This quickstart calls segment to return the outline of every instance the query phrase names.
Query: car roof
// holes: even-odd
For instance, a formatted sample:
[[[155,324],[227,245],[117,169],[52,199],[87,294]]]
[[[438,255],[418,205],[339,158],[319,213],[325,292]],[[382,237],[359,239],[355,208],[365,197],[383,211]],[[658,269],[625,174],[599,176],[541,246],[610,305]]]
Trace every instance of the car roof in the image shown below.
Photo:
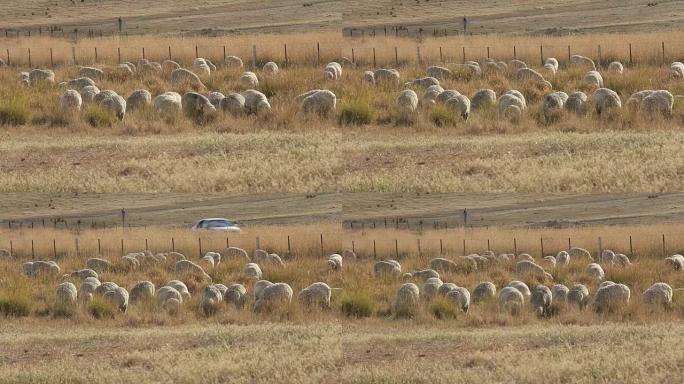
[[[225,218],[205,218],[198,221],[234,221],[226,218]]]

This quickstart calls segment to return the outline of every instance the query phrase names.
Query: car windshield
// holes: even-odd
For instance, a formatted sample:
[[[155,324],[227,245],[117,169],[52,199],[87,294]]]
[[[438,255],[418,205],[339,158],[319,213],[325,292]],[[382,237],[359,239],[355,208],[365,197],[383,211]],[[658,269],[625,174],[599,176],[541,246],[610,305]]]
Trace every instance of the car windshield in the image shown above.
[[[200,225],[201,228],[212,228],[229,227],[234,226],[234,223],[230,221],[226,220],[204,220]]]

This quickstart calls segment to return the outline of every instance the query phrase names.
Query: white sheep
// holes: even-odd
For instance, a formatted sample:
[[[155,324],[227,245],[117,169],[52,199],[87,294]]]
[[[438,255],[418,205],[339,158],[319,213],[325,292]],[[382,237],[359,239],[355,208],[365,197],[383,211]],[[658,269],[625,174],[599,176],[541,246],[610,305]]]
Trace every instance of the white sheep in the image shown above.
[[[570,256],[568,252],[566,251],[559,251],[555,258],[557,267],[558,266],[565,266],[569,265],[570,260]]]
[[[619,74],[623,74],[624,68],[622,63],[618,61],[614,61],[608,64],[608,71],[611,73]]]
[[[498,101],[499,107],[499,113],[505,115],[505,111],[511,107],[516,107],[519,111],[526,110],[526,102],[524,98],[519,96],[515,93],[505,93],[499,97]]]
[[[212,105],[208,98],[201,94],[194,92],[188,92],[183,95],[181,99],[182,109],[185,114],[190,117],[206,116],[212,114],[216,112],[216,108]]]
[[[175,92],[166,92],[155,97],[154,102],[154,107],[156,112],[166,118],[170,118],[175,116],[181,112],[182,108],[182,99],[181,95]]]
[[[104,75],[104,71],[101,69],[93,67],[87,67],[83,66],[85,67],[80,67],[78,72],[79,76],[86,77],[87,77],[93,80],[97,80],[101,79]]]
[[[684,78],[684,64],[680,62],[673,62],[670,67],[669,73],[669,77],[675,79],[680,79]]]
[[[545,256],[542,261],[548,266],[551,268],[555,268],[556,266],[556,259],[554,256],[550,255],[546,256]]]
[[[327,264],[330,270],[333,271],[338,271],[342,269],[343,261],[343,259],[341,255],[337,254],[333,254],[328,257]]]
[[[332,62],[327,64],[324,70],[324,74],[326,79],[329,80],[337,80],[341,79],[342,73],[342,67],[339,63],[335,62]]]
[[[520,281],[512,281],[506,286],[511,287],[512,287],[520,291],[523,296],[528,301],[531,296],[531,292],[528,286],[524,282]]]
[[[152,99],[152,95],[148,90],[144,89],[139,89],[134,91],[130,94],[126,100],[127,110],[138,110],[143,109],[151,105]]]
[[[431,66],[427,68],[426,73],[428,77],[430,77],[435,78],[439,80],[445,80],[451,78],[452,74],[451,70],[447,68],[442,67],[438,66]]]
[[[279,73],[279,69],[277,64],[274,62],[268,62],[264,64],[263,69],[262,67],[263,72],[274,75]]]
[[[250,114],[258,114],[267,112],[271,110],[271,106],[266,96],[262,93],[258,91],[254,90],[246,90],[240,94],[244,97],[245,101],[244,107],[246,112]]]
[[[443,297],[444,297],[451,291],[458,288],[457,284],[451,283],[444,283],[438,288],[437,293],[437,295]]]
[[[243,249],[238,247],[227,247],[223,252],[223,256],[226,258],[241,259],[250,260],[248,253]]]
[[[237,116],[245,113],[245,98],[240,94],[236,93],[232,93],[220,100],[219,107],[223,112],[228,113],[234,116]]]
[[[91,269],[83,269],[75,271],[74,271],[69,274],[68,277],[73,277],[83,281],[87,278],[93,278],[98,279],[98,275],[97,272]]]
[[[517,59],[514,59],[509,61],[508,66],[512,71],[517,72],[517,70],[522,68],[526,68],[528,67],[526,63],[522,61]]]
[[[59,98],[60,110],[63,112],[75,112],[80,111],[82,104],[82,99],[80,93],[73,89],[69,89],[64,92]]]
[[[298,100],[301,100],[300,109],[305,113],[315,113],[321,115],[326,115],[334,111],[336,107],[336,95],[332,92],[328,90],[313,90],[297,97]]]
[[[200,300],[200,307],[202,311],[205,316],[214,314],[217,310],[219,305],[223,300],[223,295],[221,291],[217,286],[213,285],[209,285],[204,288],[201,295]]]
[[[453,112],[464,120],[468,120],[470,112],[471,104],[469,99],[464,95],[461,94],[457,96],[449,99],[445,102],[445,107],[449,110]]]
[[[627,267],[631,265],[631,262],[628,256],[624,254],[620,253],[616,254],[615,253],[614,263],[615,265],[623,267]]]
[[[181,68],[180,64],[175,61],[167,59],[161,63],[161,65],[162,69],[167,72],[170,72],[176,69],[177,69]]]
[[[149,281],[140,281],[134,285],[129,294],[129,301],[131,305],[141,302],[145,302],[150,300],[155,297],[155,287],[153,283]]]
[[[176,314],[180,309],[180,307],[183,301],[183,296],[178,290],[171,286],[162,286],[156,293],[158,305],[168,312],[170,314]]]
[[[289,285],[285,283],[275,283],[264,288],[260,291],[257,299],[254,305],[254,312],[259,313],[267,312],[289,305],[292,299],[293,291]]]
[[[626,285],[613,283],[604,285],[598,289],[594,298],[593,307],[594,311],[601,313],[603,312],[616,310],[629,304],[630,296],[630,289]]]
[[[469,307],[471,299],[470,292],[466,288],[462,287],[456,287],[448,291],[445,296],[447,301],[453,304],[458,309],[466,313],[468,312]]]
[[[567,299],[568,303],[575,305],[581,309],[582,309],[587,305],[589,298],[589,290],[585,285],[581,284],[574,284],[569,290],[567,295]]]
[[[373,74],[374,83],[379,85],[380,84],[400,84],[400,75],[398,71],[394,69],[386,69],[382,68],[374,71]]]
[[[594,105],[595,112],[600,116],[613,110],[620,109],[622,105],[620,98],[616,92],[607,88],[598,88],[592,95],[592,102]]]
[[[425,78],[421,78],[415,79],[404,84],[404,88],[418,87],[425,88],[436,85],[440,85],[439,80],[433,77],[423,77]]]
[[[578,116],[582,117],[586,116],[588,111],[587,102],[588,99],[585,93],[577,91],[573,93],[569,96],[567,100],[564,104],[564,108]]]
[[[526,253],[521,253],[516,256],[516,260],[521,261],[526,260],[531,262],[535,262],[533,257],[530,254]]]
[[[206,88],[198,76],[194,73],[184,68],[179,68],[172,71],[170,75],[171,83],[177,86],[182,85],[186,85],[197,88],[202,89]]]
[[[640,109],[646,113],[653,115],[671,116],[674,102],[674,97],[668,90],[657,90],[644,97],[640,104]]]
[[[168,286],[173,288],[179,292],[184,300],[188,300],[192,297],[188,289],[186,284],[179,280],[171,280],[164,286]]]
[[[79,288],[77,296],[78,300],[86,303],[91,301],[97,289],[101,284],[99,280],[95,279],[87,279],[82,282]]]
[[[28,262],[23,264],[22,268],[24,272],[28,277],[47,276],[51,276],[55,277],[59,275],[61,270],[57,263],[53,261],[35,261],[33,262]]]
[[[77,288],[73,283],[69,282],[63,282],[57,286],[55,293],[55,308],[59,310],[67,310],[72,308],[76,305],[78,294]]]
[[[435,103],[443,104],[445,103],[450,99],[458,96],[462,94],[456,90],[443,90],[443,91],[439,93],[435,100],[437,102]]]
[[[89,104],[93,102],[96,95],[100,93],[100,89],[98,87],[94,86],[86,86],[81,89],[79,93],[80,93],[83,105]]]
[[[128,305],[129,299],[129,295],[127,291],[122,287],[116,287],[115,289],[106,291],[102,296],[104,300],[115,307],[122,312],[126,312]]]
[[[421,105],[428,107],[435,106],[437,97],[445,90],[440,86],[434,85],[427,88],[421,100]]]
[[[562,284],[555,284],[551,289],[552,297],[554,305],[562,305],[567,303],[569,291],[568,287]]]
[[[329,308],[330,306],[332,288],[325,283],[321,282],[317,282],[301,290],[298,295],[298,301],[302,306],[310,307]]]
[[[476,303],[490,300],[496,296],[496,286],[491,282],[482,282],[477,285],[474,289],[472,293],[472,299],[473,303]]]
[[[525,299],[522,293],[517,289],[513,287],[508,286],[503,288],[499,293],[499,300],[502,307],[509,313],[516,314],[520,312],[524,305]]]
[[[412,278],[419,279],[417,280],[426,281],[427,279],[434,278],[438,278],[439,280],[439,274],[436,270],[432,269],[425,269],[427,270],[416,271],[411,274]]]
[[[216,91],[211,91],[207,96],[207,97],[210,102],[215,108],[219,108],[221,100],[226,97],[223,93]]]
[[[580,55],[572,55],[570,59],[570,64],[574,66],[583,67],[587,67],[591,69],[591,70],[595,70],[596,68],[595,64],[593,60],[587,57]]]
[[[544,268],[534,262],[527,260],[522,260],[516,263],[516,273],[522,275],[526,275],[530,274],[538,277],[542,277],[550,280],[554,280],[552,276],[544,270]]]
[[[259,83],[259,82],[258,78],[256,74],[250,71],[246,71],[240,76],[239,80],[238,80],[242,87],[246,89],[254,89],[258,87]]]
[[[547,58],[544,63],[545,65],[549,65],[553,67],[554,69],[554,73],[558,71],[559,67],[559,63],[557,59],[552,57],[548,58]]]
[[[493,90],[489,89],[480,89],[475,93],[471,99],[471,110],[476,111],[474,110],[486,108],[495,104],[496,102],[496,94]]]
[[[531,306],[533,310],[539,316],[545,316],[549,315],[549,311],[551,307],[553,299],[552,291],[548,287],[544,285],[537,285],[532,292],[530,299]]]
[[[104,110],[109,112],[115,115],[119,120],[123,120],[125,116],[126,110],[126,100],[119,95],[113,95],[105,98],[99,102],[99,106]],[[96,97],[97,100],[97,94]]]
[[[375,79],[374,72],[372,71],[365,71],[363,77],[363,81],[367,83],[374,84],[375,84]]]
[[[147,62],[149,63],[144,63],[139,65],[139,70],[138,72],[142,75],[155,75],[161,72],[162,68],[160,64],[155,62]]]
[[[391,260],[382,260],[375,263],[373,269],[374,275],[375,277],[394,276],[399,276],[401,273],[401,267],[397,261]]]
[[[87,77],[80,77],[82,78],[78,78],[70,80],[64,83],[60,83],[61,86],[66,86],[77,89],[81,89],[87,86],[96,86],[95,82],[91,79]]]
[[[271,264],[278,266],[285,266],[281,259],[278,255],[273,253],[269,253],[260,249],[256,249],[254,255],[254,259],[257,263],[266,264],[266,263]]]
[[[603,83],[604,85],[603,79],[600,73],[596,71],[592,70],[592,71],[587,72],[584,78],[584,82],[588,85],[592,87],[599,88],[603,88]]]
[[[357,256],[353,250],[349,249],[346,249],[342,251],[341,254],[344,259],[356,260]]]
[[[668,257],[665,258],[665,261],[668,266],[675,271],[680,271],[684,270],[684,256],[683,256],[679,254],[675,254],[675,255]]]
[[[432,277],[427,279],[424,283],[420,292],[420,296],[425,300],[429,301],[433,299],[437,294],[440,288],[443,284],[442,280],[437,277]]]
[[[252,279],[261,280],[262,276],[262,272],[258,264],[254,263],[248,263],[245,267],[243,271],[244,275],[248,278]]]
[[[413,316],[416,314],[419,307],[419,302],[420,292],[418,286],[412,283],[406,283],[400,287],[393,302],[392,309],[393,312],[396,317]]]
[[[181,260],[175,263],[175,274],[178,276],[189,274],[187,275],[193,275],[201,277],[211,282],[211,277],[206,273],[202,267],[188,260]]]
[[[604,249],[599,258],[600,263],[607,264],[614,264],[615,254],[612,250],[608,249]]]
[[[458,268],[457,264],[453,261],[443,258],[435,258],[430,261],[430,268],[438,272],[448,272],[457,270]]]
[[[35,86],[41,84],[46,84],[50,85],[55,83],[55,75],[53,71],[48,69],[34,69],[29,72],[29,82],[31,86]]]
[[[538,72],[533,69],[529,68],[519,68],[516,73],[516,77],[517,81],[522,83],[527,81],[543,83],[546,81],[543,76]]]
[[[670,285],[660,282],[654,284],[643,292],[642,301],[646,304],[654,306],[665,307],[669,307],[672,303],[673,294],[673,290]]]
[[[547,122],[557,121],[561,116],[564,109],[564,105],[567,99],[568,99],[568,95],[563,92],[554,92],[547,94],[544,98],[542,107],[544,115]]]
[[[241,68],[245,65],[243,65],[243,60],[240,58],[236,56],[227,56],[224,62],[225,65],[230,68]]]
[[[222,291],[223,296],[223,300],[225,303],[234,305],[237,309],[243,308],[246,300],[246,289],[243,285],[239,284],[232,284]]]
[[[603,268],[598,264],[596,263],[592,263],[587,266],[585,272],[587,276],[598,281],[604,280],[603,279],[605,275]]]
[[[407,89],[400,92],[395,102],[400,113],[409,114],[415,112],[418,106],[418,97],[414,90]]]
[[[207,62],[204,58],[196,58],[193,63],[193,68],[197,73],[201,75],[208,76],[211,74],[211,69]]]
[[[571,258],[585,258],[589,261],[593,261],[593,258],[588,250],[578,247],[573,247],[569,249],[568,248],[567,252]]]

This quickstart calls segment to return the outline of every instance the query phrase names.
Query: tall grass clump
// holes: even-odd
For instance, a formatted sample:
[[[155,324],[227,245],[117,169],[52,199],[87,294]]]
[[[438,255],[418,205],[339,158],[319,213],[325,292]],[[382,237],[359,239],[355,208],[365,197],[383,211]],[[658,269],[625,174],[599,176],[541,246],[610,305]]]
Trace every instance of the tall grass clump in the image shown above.
[[[360,318],[372,316],[375,310],[375,303],[369,294],[363,291],[356,291],[358,292],[344,293],[340,298],[342,312],[347,316],[350,317]]]
[[[13,97],[9,99],[0,101],[0,125],[22,125],[27,124],[30,120],[30,112],[26,100],[22,97]]]
[[[88,124],[94,127],[109,127],[113,125],[116,120],[116,116],[108,111],[103,109],[98,106],[91,106],[84,112],[84,117]]]
[[[371,104],[368,96],[356,96],[340,102],[338,120],[341,125],[364,125],[372,123],[375,117],[375,110]]]
[[[31,312],[33,306],[33,302],[30,294],[27,289],[19,287],[14,287],[1,292],[0,293],[0,314],[6,317],[21,317],[28,316]]]

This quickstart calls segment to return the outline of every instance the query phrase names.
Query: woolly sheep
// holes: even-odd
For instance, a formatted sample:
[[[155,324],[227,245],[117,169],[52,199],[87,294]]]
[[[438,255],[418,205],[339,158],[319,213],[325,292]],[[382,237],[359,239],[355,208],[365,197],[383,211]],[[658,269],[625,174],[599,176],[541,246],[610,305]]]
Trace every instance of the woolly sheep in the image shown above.
[[[449,78],[453,75],[452,74],[451,70],[448,69],[443,67],[437,66],[431,66],[427,68],[426,73],[428,77],[436,78],[436,79],[440,80],[444,80]]]
[[[439,94],[436,99],[435,98],[436,103],[445,103],[450,99],[458,96],[461,95],[459,91],[453,90],[444,90],[443,92],[439,93]]]
[[[518,82],[532,81],[535,82],[544,82],[545,80],[543,76],[538,72],[533,69],[529,68],[519,68],[516,73],[516,78]]]
[[[397,276],[401,274],[401,267],[397,261],[391,260],[383,260],[375,263],[373,269],[375,277],[392,276]]]
[[[526,260],[532,262],[534,262],[534,258],[530,255],[527,253],[521,253],[517,255],[516,259],[520,261]]]
[[[342,74],[342,67],[339,63],[335,62],[332,62],[327,64],[324,70],[324,74],[327,80],[338,80],[341,78]]]
[[[139,73],[145,75],[149,74],[150,75],[155,75],[161,72],[162,68],[160,64],[155,62],[147,62],[149,63],[144,63],[140,65],[139,66]]]
[[[166,92],[155,97],[154,102],[154,107],[156,112],[161,115],[165,117],[172,117],[179,113],[182,109],[182,99],[181,95],[175,92]]]
[[[642,296],[642,301],[646,304],[654,306],[668,307],[672,304],[673,290],[670,285],[660,282],[652,285],[652,286],[645,290]]]
[[[584,258],[588,260],[589,261],[593,261],[593,257],[592,257],[590,252],[587,250],[583,248],[576,247],[572,247],[566,251],[572,259],[573,258]]]
[[[247,252],[244,249],[236,247],[228,247],[223,251],[223,255],[225,258],[229,258],[242,259],[248,260],[250,259]]]
[[[60,107],[61,112],[75,112],[80,111],[82,104],[82,99],[80,94],[75,90],[69,89],[64,92],[60,97],[59,101]]]
[[[417,87],[426,88],[436,85],[440,85],[439,80],[435,78],[431,77],[423,77],[425,78],[421,78],[415,79],[406,83],[405,84],[405,88]]]
[[[552,268],[555,268],[556,264],[556,258],[553,256],[548,255],[550,256],[546,256],[543,258],[543,262],[547,265]]]
[[[164,286],[168,286],[173,288],[179,292],[184,300],[189,300],[191,296],[191,295],[186,285],[182,281],[178,280],[171,280]]]
[[[204,58],[196,58],[193,63],[193,68],[198,74],[207,76],[211,74],[211,69],[208,64]]]
[[[421,100],[421,104],[424,106],[435,106],[437,97],[445,90],[441,86],[437,85],[438,86],[431,86],[427,88]]]
[[[268,62],[262,67],[263,72],[270,74],[278,74],[279,70],[278,66],[276,63],[272,62]]]
[[[133,73],[137,71],[137,69],[136,65],[128,61],[124,61],[123,63],[119,64],[119,66],[126,67],[130,69],[131,73]],[[143,62],[150,62],[147,60],[143,59]]]
[[[34,69],[29,72],[29,80],[31,87],[39,84],[55,84],[55,75],[53,71],[48,69]]]
[[[331,293],[332,289],[325,283],[321,282],[317,282],[301,290],[298,295],[298,302],[302,305],[308,307],[330,308]]]
[[[613,261],[613,265],[614,264],[621,267],[627,267],[631,265],[631,261],[630,261],[629,257],[624,254],[620,253],[616,254],[615,254]]]
[[[334,271],[338,271],[342,269],[342,267],[343,259],[341,255],[337,254],[331,254],[327,260],[327,264],[330,270]]]
[[[532,309],[540,316],[545,316],[549,314],[549,310],[551,306],[553,297],[552,292],[547,286],[543,285],[538,285],[533,289],[531,296],[530,301]]]
[[[259,280],[262,278],[262,272],[258,264],[254,263],[248,263],[245,267],[243,271],[243,272],[247,278],[253,278]]]
[[[69,274],[70,277],[78,278],[78,279],[83,281],[87,278],[93,278],[98,279],[98,275],[97,272],[91,269],[82,269],[80,270],[74,271]]]
[[[125,116],[126,110],[126,100],[122,97],[118,95],[114,95],[116,96],[107,97],[100,101],[99,105],[103,110],[108,111],[116,116],[119,120],[123,120]]]
[[[559,304],[563,304],[567,302],[569,292],[569,288],[567,286],[560,284],[555,284],[551,289],[552,297],[554,305]]]
[[[630,296],[630,290],[625,284],[611,284],[605,285],[598,289],[594,298],[593,307],[594,311],[601,313],[601,312],[612,311],[625,306],[629,304]]]
[[[246,290],[244,286],[240,284],[233,284],[227,287],[226,287],[225,291],[222,291],[223,297],[223,302],[234,305],[238,309],[243,307],[246,299]]]
[[[496,94],[493,90],[489,89],[479,89],[473,96],[471,100],[471,110],[475,111],[475,110],[488,107],[496,103]]]
[[[57,286],[55,293],[55,308],[60,310],[64,310],[69,309],[75,306],[77,300],[78,294],[77,288],[73,283],[69,282],[63,282]]]
[[[512,281],[506,286],[511,287],[512,287],[520,291],[523,296],[524,296],[526,300],[530,300],[529,299],[531,295],[531,292],[528,286],[524,282],[518,281]]]
[[[188,116],[192,117],[199,116],[204,116],[212,114],[216,112],[216,108],[212,105],[208,98],[198,93],[194,92],[188,92],[183,95],[181,99],[182,109],[184,113]]]
[[[412,283],[406,283],[401,286],[398,291],[392,306],[392,310],[395,316],[400,317],[415,315],[418,309],[420,293],[418,286]]]
[[[243,67],[243,63],[242,59],[236,56],[227,56],[224,62],[225,65],[230,68],[241,68]]]
[[[674,101],[674,97],[668,90],[657,90],[644,97],[640,104],[640,109],[646,113],[653,115],[659,114],[665,116],[671,116]]]
[[[587,102],[588,98],[583,92],[573,92],[568,98],[564,105],[565,109],[581,117],[586,116],[588,110],[587,106]]]
[[[474,62],[465,62],[467,63],[455,65],[454,67],[458,72],[458,77],[463,77],[470,78],[478,76],[482,74],[482,70],[478,63]]]
[[[214,91],[208,94],[207,97],[209,101],[215,108],[219,108],[221,100],[226,96],[220,92]]]
[[[461,94],[455,97],[448,99],[445,103],[446,108],[454,112],[464,120],[468,120],[471,105],[470,101],[466,96]]]
[[[160,306],[170,314],[176,314],[180,309],[180,307],[183,301],[183,296],[178,290],[171,286],[164,286],[159,289],[156,293],[158,305]]]
[[[554,72],[556,72],[559,68],[559,63],[557,59],[552,57],[546,59],[544,64],[546,65],[550,65],[554,68]]]
[[[104,75],[104,71],[101,69],[93,67],[80,67],[78,72],[79,76],[86,77],[87,77],[93,80],[97,80],[101,79]]]
[[[107,302],[116,307],[120,312],[126,312],[128,305],[129,299],[129,295],[127,291],[122,287],[116,287],[115,289],[106,291],[103,295],[103,299]]]
[[[582,309],[587,305],[589,297],[589,292],[586,286],[582,284],[574,284],[569,290],[567,295],[567,299],[568,303],[575,305],[581,309]]]
[[[457,284],[451,283],[444,283],[438,288],[437,293],[437,295],[442,296],[446,296],[446,294],[453,290],[458,288]]]
[[[684,64],[680,62],[673,62],[670,67],[669,74],[670,78],[676,79],[680,79],[684,78]]]
[[[470,292],[466,288],[462,287],[456,287],[455,289],[451,289],[445,296],[448,301],[453,304],[459,309],[467,314],[470,304],[471,298]]]
[[[566,251],[560,251],[555,258],[557,267],[558,266],[565,266],[569,265],[570,257],[569,253]]]
[[[253,295],[255,300],[258,300],[260,296],[264,289],[272,285],[273,285],[273,283],[269,281],[265,280],[259,280],[254,284]]]
[[[493,283],[489,282],[483,282],[478,284],[473,291],[472,295],[472,299],[473,303],[476,303],[489,300],[496,296],[496,287]]]
[[[374,73],[373,71],[365,71],[363,77],[363,81],[371,84],[375,84],[375,80]]]
[[[514,60],[510,60],[508,64],[509,69],[511,69],[515,72],[517,72],[518,69],[523,68],[527,68],[527,64],[521,60],[513,59]]]
[[[180,64],[172,60],[164,60],[161,64],[162,69],[168,72],[181,68]]]
[[[184,260],[186,259],[185,255],[182,254],[174,251],[175,252],[170,252],[166,253],[167,259],[170,259],[176,262],[180,260]]]
[[[437,277],[431,277],[426,280],[423,285],[420,294],[421,298],[428,300],[432,300],[436,296],[439,289],[444,283]]]
[[[608,68],[609,73],[622,74],[624,70],[623,64],[617,61],[612,61],[614,62],[609,63]]]
[[[287,283],[275,283],[264,288],[259,294],[259,296],[254,305],[254,312],[259,313],[270,311],[282,306],[290,304],[293,294],[293,290]]]
[[[80,93],[83,105],[88,104],[93,102],[96,95],[100,93],[100,89],[95,86],[86,86],[81,89],[79,93]]]
[[[634,112],[638,111],[641,107],[641,102],[642,104],[643,99],[650,95],[655,91],[652,90],[644,90],[633,93],[626,102],[626,106],[630,111]]]
[[[587,57],[579,55],[572,55],[570,59],[570,61],[571,65],[576,66],[587,67],[591,69],[595,71],[596,67],[593,60]]]
[[[592,95],[592,102],[594,106],[596,112],[599,116],[604,113],[608,112],[611,110],[618,109],[622,107],[621,101],[618,95],[615,91],[605,88],[598,88]]]
[[[587,72],[584,78],[584,82],[590,86],[598,88],[603,88],[603,79],[600,73],[596,71],[591,71]]]
[[[201,295],[200,300],[200,307],[204,315],[209,315],[214,314],[217,310],[218,306],[223,300],[223,296],[219,288],[214,285],[209,285],[204,288]]]
[[[95,82],[91,79],[87,77],[80,77],[82,78],[78,78],[70,80],[64,83],[60,83],[60,86],[66,86],[77,89],[81,89],[87,86],[96,86]]]
[[[82,282],[78,290],[77,297],[80,301],[84,302],[88,302],[92,300],[93,295],[94,295],[97,289],[101,284],[98,279],[86,279],[86,281]]]
[[[545,271],[544,268],[537,264],[528,260],[520,260],[516,265],[516,273],[522,275],[526,275],[530,274],[535,276],[549,278],[547,279],[553,280],[552,276]]]
[[[93,100],[95,103],[99,104],[106,99],[114,97],[119,95],[114,91],[112,90],[101,90],[100,92],[96,94]]]
[[[605,274],[602,268],[599,264],[594,263],[590,263],[584,272],[591,278],[599,281],[603,280]]]
[[[316,113],[321,115],[325,115],[335,110],[336,106],[336,95],[332,92],[328,90],[314,90],[305,94],[306,96],[301,99],[301,110],[306,113]]]
[[[510,287],[504,287],[499,293],[499,300],[501,305],[506,311],[514,314],[519,313],[524,305],[525,299],[522,293],[518,289],[508,286]]]
[[[488,61],[485,61],[483,67],[484,65],[484,71],[488,73],[500,73],[502,74],[506,72],[508,67],[506,63],[504,62],[496,62],[492,60]]]
[[[137,110],[142,109],[150,105],[151,105],[152,99],[151,93],[147,90],[143,89],[133,91],[126,100],[127,110]]]
[[[207,280],[211,281],[211,277],[207,274],[202,267],[188,260],[181,260],[175,263],[175,275],[183,275],[187,274],[196,275],[202,277]]]
[[[525,109],[526,107],[525,101],[516,96],[512,94],[505,94],[500,96],[498,100],[499,106],[499,113],[504,114],[506,110],[510,107],[517,107],[521,111]]]
[[[553,92],[548,94],[544,97],[542,109],[543,109],[544,116],[547,122],[555,121],[559,119],[564,107],[565,100],[567,100],[567,97],[563,97],[564,93],[558,92]]]
[[[425,269],[427,270],[416,271],[411,274],[413,278],[420,280],[425,281],[430,278],[438,278],[439,280],[439,274],[436,270],[430,269]]]
[[[153,283],[149,281],[140,281],[134,285],[129,294],[129,304],[133,305],[139,302],[144,302],[153,299],[155,295],[155,287]]]
[[[387,69],[381,68],[383,69],[378,69],[373,72],[373,78],[375,84],[399,84],[400,80],[400,75],[398,71],[394,69]]]
[[[254,90],[247,90],[241,93],[245,100],[245,112],[252,114],[257,114],[269,111],[271,107],[267,98],[264,94],[258,91]]]
[[[435,258],[430,261],[430,268],[436,271],[441,272],[448,272],[457,270],[457,264],[453,261],[447,259],[441,258]]]
[[[665,258],[665,260],[668,266],[670,266],[673,270],[678,271],[684,270],[684,256],[683,256],[679,254],[675,254],[675,255]]]
[[[236,116],[241,114],[245,112],[245,98],[240,94],[236,93],[232,93],[222,99],[219,104],[219,108],[224,112]]]
[[[60,268],[55,261],[35,261],[33,262],[28,262],[23,264],[22,268],[25,274],[29,277],[34,277],[42,275],[49,276],[58,276],[60,272]]]
[[[187,85],[201,89],[206,88],[198,76],[194,73],[184,68],[179,68],[172,71],[170,75],[171,81],[172,84],[177,86],[186,84]]]
[[[412,90],[408,89],[400,92],[395,102],[400,112],[408,114],[413,112],[417,109],[418,105],[418,95]]]
[[[22,84],[23,85],[28,87],[29,85],[30,87],[30,82],[29,73],[27,72],[21,72],[19,76],[19,79]]]
[[[357,257],[354,251],[350,249],[346,249],[342,251],[341,254],[344,259],[348,259],[355,260]]]
[[[273,253],[269,254],[269,253],[263,250],[259,249],[255,251],[254,257],[255,255],[254,260],[258,263],[262,263],[262,264],[266,263],[271,264],[278,266],[285,266],[282,260],[278,255]]]

